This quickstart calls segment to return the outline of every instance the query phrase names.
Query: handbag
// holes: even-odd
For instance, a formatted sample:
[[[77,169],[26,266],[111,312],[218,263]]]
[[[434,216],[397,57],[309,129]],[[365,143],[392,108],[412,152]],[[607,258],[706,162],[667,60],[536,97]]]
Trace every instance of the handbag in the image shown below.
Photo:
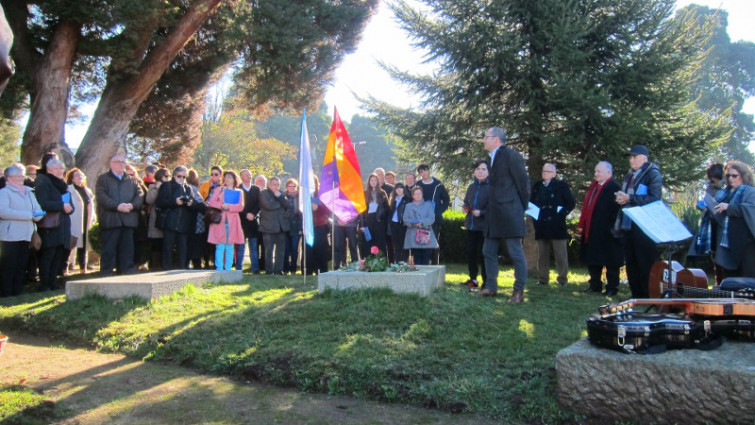
[[[30,247],[34,250],[39,251],[42,245],[42,241],[41,237],[35,229],[31,236],[30,245]]]
[[[216,223],[220,223],[222,219],[222,210],[217,208],[207,206],[206,210],[204,215],[206,224]]]
[[[417,228],[415,236],[415,243],[422,245],[429,245],[431,241],[431,235],[432,229],[429,227],[421,227],[423,226]]]
[[[167,210],[163,208],[157,207],[156,206],[154,210],[155,212],[155,227],[162,230],[164,228],[167,216]]]
[[[37,223],[38,228],[45,229],[54,229],[60,226],[60,212],[56,211],[57,212],[47,212],[43,218]]]

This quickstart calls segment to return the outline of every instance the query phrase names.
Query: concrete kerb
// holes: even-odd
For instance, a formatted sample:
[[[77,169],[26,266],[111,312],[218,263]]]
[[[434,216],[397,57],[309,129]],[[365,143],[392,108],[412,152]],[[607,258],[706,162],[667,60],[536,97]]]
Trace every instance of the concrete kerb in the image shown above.
[[[336,271],[318,274],[318,292],[322,293],[325,289],[342,290],[353,290],[373,288],[388,288],[397,293],[415,293],[425,297],[437,289],[445,283],[445,265],[438,266],[417,266],[417,271],[399,273],[393,272],[350,272]]]
[[[172,293],[188,285],[199,287],[204,283],[233,282],[240,281],[242,277],[242,271],[182,270],[173,270],[169,271],[155,272],[141,274],[112,276],[79,281],[70,281],[65,284],[66,300],[73,300],[81,298],[87,294],[94,293],[113,299],[126,298],[134,295],[147,299],[158,298]]]

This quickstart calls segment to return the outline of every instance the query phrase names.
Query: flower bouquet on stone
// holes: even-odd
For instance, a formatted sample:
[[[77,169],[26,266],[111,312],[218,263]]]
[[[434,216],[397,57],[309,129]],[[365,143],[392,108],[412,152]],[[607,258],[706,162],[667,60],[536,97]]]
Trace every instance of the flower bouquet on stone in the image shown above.
[[[363,260],[363,270],[369,272],[379,272],[386,271],[389,267],[387,259],[384,253],[377,247],[373,246],[369,252],[372,253]]]

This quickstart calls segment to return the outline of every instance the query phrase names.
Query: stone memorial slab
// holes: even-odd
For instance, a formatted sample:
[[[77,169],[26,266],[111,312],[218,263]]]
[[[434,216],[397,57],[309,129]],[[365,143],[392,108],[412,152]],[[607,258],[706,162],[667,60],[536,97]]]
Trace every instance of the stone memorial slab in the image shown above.
[[[561,406],[586,417],[594,423],[613,423],[617,421],[628,421],[636,423],[681,424],[720,424],[753,423],[755,414],[755,343],[727,341],[718,348],[708,351],[693,349],[670,350],[659,354],[645,355],[627,354],[591,345],[588,340],[583,339],[559,352],[556,357],[557,393]]]
[[[234,270],[228,271],[196,270],[173,270],[169,271],[155,272],[141,274],[125,275],[104,277],[85,280],[67,282],[65,289],[67,301],[81,298],[90,293],[96,293],[112,299],[131,297],[135,295],[147,299],[158,298],[172,293],[190,284],[198,287],[207,282],[215,283],[220,282],[235,282],[242,279],[242,272]]]
[[[415,293],[421,296],[426,296],[438,289],[445,281],[445,265],[438,266],[417,266],[417,271],[399,273],[395,272],[352,272],[336,271],[318,274],[318,292],[322,293],[325,289],[342,290],[353,290],[373,288],[389,288],[396,293]]]

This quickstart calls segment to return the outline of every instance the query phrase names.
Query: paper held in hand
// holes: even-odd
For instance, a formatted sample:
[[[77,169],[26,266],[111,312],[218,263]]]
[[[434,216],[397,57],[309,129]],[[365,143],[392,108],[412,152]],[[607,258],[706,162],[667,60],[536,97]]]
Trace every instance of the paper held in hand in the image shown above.
[[[686,240],[693,236],[680,220],[677,217],[662,201],[658,201],[642,206],[626,208],[623,211],[642,231],[656,243],[663,243],[678,242]]]
[[[531,202],[528,203],[528,208],[525,212],[526,215],[530,215],[534,220],[538,220],[539,216],[540,209],[536,205]]]

